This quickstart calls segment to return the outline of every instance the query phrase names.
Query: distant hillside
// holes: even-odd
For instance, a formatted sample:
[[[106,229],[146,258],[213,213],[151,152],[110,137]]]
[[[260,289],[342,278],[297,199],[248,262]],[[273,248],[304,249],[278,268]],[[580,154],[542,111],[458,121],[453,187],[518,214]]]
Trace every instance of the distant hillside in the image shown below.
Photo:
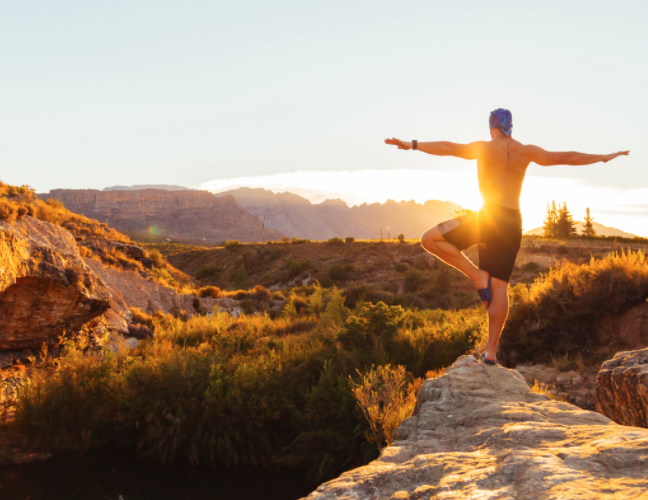
[[[422,205],[412,201],[397,202],[389,200],[383,204],[377,203],[350,207],[340,199],[327,200],[319,204],[313,204],[306,199],[288,192],[276,193],[260,188],[241,188],[217,194],[216,196],[233,196],[243,208],[261,220],[265,217],[267,226],[274,228],[286,235],[317,240],[350,236],[357,238],[379,238],[382,230],[383,237],[387,238],[387,227],[389,227],[392,239],[401,233],[410,238],[417,238],[430,227],[449,218],[458,205],[452,202],[431,200]]]
[[[157,189],[171,191],[181,191],[194,190],[194,189],[176,185],[171,185],[161,184],[159,185],[144,185],[122,186],[114,186],[106,187],[101,191],[128,191],[150,189]]]
[[[597,236],[615,236],[627,238],[633,238],[638,236],[631,233],[628,233],[613,227],[604,226],[604,225],[594,222],[593,227],[596,232]],[[543,231],[542,227],[538,227],[528,231],[524,234],[531,235],[542,235]],[[581,222],[576,222],[576,227],[579,234],[582,233],[584,224]]]
[[[262,236],[262,223],[243,209],[232,196],[215,196],[210,192],[194,190],[175,191],[155,189],[117,191],[77,190],[69,190],[57,189],[41,197],[46,198],[56,198],[69,210],[106,223],[134,238],[148,237],[167,238],[178,240],[211,243],[216,243],[231,239],[239,240],[243,242],[260,241]],[[280,232],[271,228],[266,228],[265,239],[278,239],[284,236]]]

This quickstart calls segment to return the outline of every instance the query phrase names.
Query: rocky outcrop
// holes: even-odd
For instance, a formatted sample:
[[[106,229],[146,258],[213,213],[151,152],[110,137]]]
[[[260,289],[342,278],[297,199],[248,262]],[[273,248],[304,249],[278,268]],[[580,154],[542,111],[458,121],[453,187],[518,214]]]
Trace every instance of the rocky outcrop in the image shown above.
[[[11,224],[0,222],[0,350],[12,349],[39,348],[43,342],[55,340],[65,332],[78,330],[85,324],[103,314],[110,306],[111,295],[104,285],[87,266],[80,256],[76,242],[70,233],[58,226],[26,216]]]
[[[439,378],[425,381],[419,393],[414,416],[404,421],[396,433],[396,441],[382,452],[381,457],[368,465],[345,473],[339,478],[322,485],[306,498],[322,500],[392,500],[480,498],[501,499],[576,498],[640,498],[648,490],[648,430],[620,426],[600,414],[579,409],[569,404],[550,400],[545,396],[531,392],[521,375],[513,370],[482,365],[470,356],[463,356]]]
[[[159,284],[151,279],[145,279],[137,273],[130,271],[122,271],[106,267],[99,260],[86,258],[85,263],[106,285],[113,298],[111,309],[106,312],[109,330],[124,333],[128,332],[128,324],[132,321],[128,309],[136,307],[150,314],[160,311],[167,313],[174,311],[182,311],[190,315],[195,314],[194,302],[196,296],[188,294],[182,294],[171,288]],[[200,298],[200,306],[209,310],[218,304],[218,299]]]
[[[57,189],[42,197],[46,199],[52,197],[62,202],[65,207],[72,211],[109,224],[113,228],[134,237],[143,235],[161,237],[184,241],[215,243],[233,239],[245,242],[262,240],[262,222],[242,208],[232,196],[217,197],[206,191],[189,190],[183,191],[171,191],[160,189],[151,189],[120,191],[70,190]],[[270,227],[266,227],[265,238],[275,240],[283,236],[280,232]]]
[[[648,348],[641,350],[617,353],[614,358],[603,363],[597,378],[596,397],[597,410],[622,425],[643,427],[648,428]]]

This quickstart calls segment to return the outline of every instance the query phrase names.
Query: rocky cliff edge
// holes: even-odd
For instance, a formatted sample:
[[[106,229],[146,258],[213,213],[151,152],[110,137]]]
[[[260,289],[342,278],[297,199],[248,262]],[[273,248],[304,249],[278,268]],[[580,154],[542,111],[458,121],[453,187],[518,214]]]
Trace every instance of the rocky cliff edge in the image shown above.
[[[325,483],[306,498],[313,500],[330,500],[499,499],[535,499],[648,498],[648,430],[618,425],[600,414],[580,409],[567,403],[550,400],[544,395],[533,393],[517,371],[483,365],[470,356],[463,356],[439,378],[425,381],[419,393],[414,415],[403,422],[396,434],[396,442],[384,450],[380,458],[367,465],[345,473],[337,479]]]

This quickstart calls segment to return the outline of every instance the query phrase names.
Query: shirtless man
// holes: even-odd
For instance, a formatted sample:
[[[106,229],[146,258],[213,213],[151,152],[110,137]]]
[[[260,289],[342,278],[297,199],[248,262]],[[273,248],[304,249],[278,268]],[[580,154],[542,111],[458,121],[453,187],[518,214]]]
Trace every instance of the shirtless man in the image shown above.
[[[512,131],[512,116],[509,110],[498,109],[491,112],[489,122],[492,141],[478,141],[466,145],[447,142],[406,142],[394,138],[385,140],[386,144],[394,145],[403,150],[419,150],[432,155],[457,157],[469,160],[477,160],[478,181],[484,204],[478,214],[459,217],[442,223],[428,230],[421,238],[423,248],[463,273],[471,279],[488,311],[489,321],[489,337],[482,361],[492,365],[497,364],[496,356],[498,340],[508,314],[508,284],[522,240],[522,221],[519,206],[519,199],[527,168],[532,162],[542,166],[567,165],[587,165],[599,162],[607,162],[621,155],[629,155],[629,150],[606,155],[588,154],[573,152],[549,152],[537,146],[522,144],[511,137]],[[464,256],[462,250],[478,243],[479,269]]]

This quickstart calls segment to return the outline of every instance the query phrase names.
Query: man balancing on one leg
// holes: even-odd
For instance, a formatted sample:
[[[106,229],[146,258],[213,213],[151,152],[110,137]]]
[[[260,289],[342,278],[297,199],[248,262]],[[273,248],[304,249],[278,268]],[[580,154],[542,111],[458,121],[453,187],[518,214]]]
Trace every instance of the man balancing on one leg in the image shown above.
[[[489,322],[489,338],[482,360],[488,364],[496,364],[497,343],[508,313],[508,284],[522,240],[522,222],[519,206],[519,199],[527,167],[532,162],[542,166],[565,165],[585,165],[601,162],[607,162],[621,155],[628,155],[629,151],[605,155],[586,154],[575,152],[549,152],[537,146],[522,144],[512,138],[512,116],[509,110],[498,109],[489,114],[491,141],[478,141],[466,145],[447,142],[406,142],[393,138],[384,142],[405,150],[416,149],[430,154],[442,156],[453,156],[469,160],[477,160],[479,186],[484,202],[482,209],[475,215],[462,216],[442,223],[428,230],[421,238],[421,244],[428,251],[465,274],[474,284],[484,304],[488,308]],[[478,243],[479,269],[464,256],[462,250]]]

